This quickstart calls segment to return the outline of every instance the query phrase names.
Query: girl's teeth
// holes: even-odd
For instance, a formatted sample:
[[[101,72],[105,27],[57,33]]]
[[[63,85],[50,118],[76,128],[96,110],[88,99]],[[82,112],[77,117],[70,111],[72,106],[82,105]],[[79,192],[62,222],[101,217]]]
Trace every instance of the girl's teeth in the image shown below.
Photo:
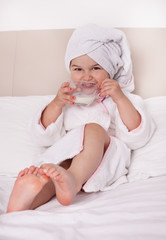
[[[83,84],[83,86],[87,87],[91,87],[95,85],[96,84],[92,83],[90,84]]]

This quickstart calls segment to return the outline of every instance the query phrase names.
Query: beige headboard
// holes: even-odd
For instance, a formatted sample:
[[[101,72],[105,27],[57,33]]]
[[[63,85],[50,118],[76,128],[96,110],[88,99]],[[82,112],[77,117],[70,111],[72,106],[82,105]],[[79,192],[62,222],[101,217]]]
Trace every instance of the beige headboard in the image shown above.
[[[64,58],[66,46],[73,29],[63,29],[61,30],[44,30],[22,31],[0,32],[0,96],[15,96],[56,94],[57,90],[63,81],[67,81],[69,77],[64,64]],[[150,29],[128,28],[122,29],[126,33],[130,46],[132,55],[134,76],[135,76],[136,93],[140,95],[144,98],[162,95],[166,95],[166,28]]]

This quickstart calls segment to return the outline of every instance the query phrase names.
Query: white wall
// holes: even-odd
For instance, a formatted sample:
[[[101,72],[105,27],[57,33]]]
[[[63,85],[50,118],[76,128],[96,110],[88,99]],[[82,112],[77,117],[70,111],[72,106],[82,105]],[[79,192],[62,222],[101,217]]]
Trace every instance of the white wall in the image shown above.
[[[122,27],[166,27],[166,0],[0,0],[0,31],[13,30],[39,29],[70,28],[76,27],[88,23],[94,23],[107,26]]]

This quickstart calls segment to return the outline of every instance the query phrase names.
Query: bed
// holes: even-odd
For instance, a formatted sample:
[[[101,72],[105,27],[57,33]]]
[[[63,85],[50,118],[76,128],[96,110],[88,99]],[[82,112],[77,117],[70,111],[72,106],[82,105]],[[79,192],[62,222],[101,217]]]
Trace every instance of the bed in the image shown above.
[[[143,147],[132,152],[131,164],[126,178],[126,182],[108,191],[93,193],[80,192],[71,206],[62,206],[57,202],[56,198],[32,211],[15,212],[6,214],[6,209],[10,193],[18,172],[22,169],[35,163],[35,158],[44,151],[44,148],[35,146],[27,132],[28,123],[39,107],[52,99],[61,83],[69,79],[68,74],[65,69],[64,62],[65,47],[73,29],[20,31],[0,32],[0,149],[0,240],[22,240],[45,239],[50,240],[54,239],[61,240],[101,239],[126,240],[166,240],[166,234],[166,111],[166,73],[165,69],[166,55],[166,29],[143,29],[126,28],[122,29],[127,34],[131,49],[136,88],[135,93],[140,95],[144,100],[145,104],[157,127],[152,139]]]

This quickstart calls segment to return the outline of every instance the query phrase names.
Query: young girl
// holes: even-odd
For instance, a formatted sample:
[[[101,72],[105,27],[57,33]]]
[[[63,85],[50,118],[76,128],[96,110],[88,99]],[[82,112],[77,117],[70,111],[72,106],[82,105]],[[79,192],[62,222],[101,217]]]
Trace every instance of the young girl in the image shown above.
[[[94,86],[97,84],[100,90],[99,97],[88,106],[83,106],[76,104],[76,98],[72,93],[72,89],[69,82],[64,82],[53,100],[41,109],[31,122],[30,127],[30,131],[34,139],[39,144],[48,147],[44,154],[40,158],[41,163],[40,167],[32,166],[21,171],[19,174],[10,197],[7,212],[17,211],[29,209],[34,209],[50,200],[55,194],[58,201],[63,205],[68,205],[72,203],[78,192],[82,189],[86,192],[104,191],[127,181],[126,176],[130,161],[130,154],[131,150],[144,146],[150,139],[155,129],[154,123],[146,111],[142,99],[138,96],[130,93],[134,90],[134,82],[132,74],[132,66],[128,44],[124,33],[116,29],[107,29],[93,25],[86,25],[75,30],[68,43],[65,60],[67,69],[70,71],[72,81],[80,84],[89,91],[93,90]]]

